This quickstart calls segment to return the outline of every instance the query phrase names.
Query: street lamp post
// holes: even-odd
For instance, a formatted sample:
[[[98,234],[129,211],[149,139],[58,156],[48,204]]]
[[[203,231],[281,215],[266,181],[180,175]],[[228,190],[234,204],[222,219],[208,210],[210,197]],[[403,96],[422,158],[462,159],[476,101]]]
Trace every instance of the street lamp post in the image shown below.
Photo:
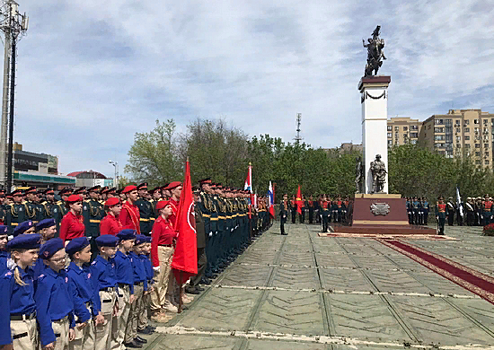
[[[115,186],[118,191],[119,186],[118,179],[118,162],[117,162],[110,160],[109,159],[109,163],[113,165],[114,167],[114,183],[115,181],[114,188]]]

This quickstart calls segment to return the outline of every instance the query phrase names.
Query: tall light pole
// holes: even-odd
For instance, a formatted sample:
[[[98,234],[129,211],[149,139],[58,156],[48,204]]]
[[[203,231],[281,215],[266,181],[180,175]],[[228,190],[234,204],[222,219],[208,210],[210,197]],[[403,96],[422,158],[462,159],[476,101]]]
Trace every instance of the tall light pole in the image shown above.
[[[109,163],[113,165],[114,167],[114,184],[114,188],[115,186],[118,191],[119,184],[118,181],[118,162],[117,162],[110,160],[109,159]]]
[[[0,183],[4,184],[9,193],[12,188],[13,150],[14,111],[15,93],[16,45],[18,41],[27,32],[29,19],[26,14],[20,14],[18,10],[18,3],[12,0],[3,0],[0,6],[0,29],[5,33],[4,63],[3,86],[2,115],[0,133]],[[8,143],[8,154],[6,154],[7,145]],[[10,130],[7,136],[7,128]]]

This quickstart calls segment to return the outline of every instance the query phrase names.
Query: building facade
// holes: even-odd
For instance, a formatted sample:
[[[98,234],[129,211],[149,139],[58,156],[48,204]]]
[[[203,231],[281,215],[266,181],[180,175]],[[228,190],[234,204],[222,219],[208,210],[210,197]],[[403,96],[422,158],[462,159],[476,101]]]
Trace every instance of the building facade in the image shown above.
[[[433,115],[424,121],[419,137],[419,145],[430,149],[451,158],[456,157],[472,157],[475,164],[479,167],[492,167],[494,160],[493,148],[494,144],[494,115],[488,112],[484,112],[479,109],[457,110],[451,109],[446,115]]]
[[[422,122],[417,119],[413,119],[406,117],[397,117],[388,119],[387,124],[387,141],[388,147],[397,146],[407,144],[417,144],[419,139],[419,134],[422,126]]]
[[[78,171],[67,174],[67,176],[75,178],[76,182],[76,187],[85,187],[90,188],[95,186],[108,187],[113,187],[114,182],[112,178],[107,178],[104,174],[91,170],[87,171]]]

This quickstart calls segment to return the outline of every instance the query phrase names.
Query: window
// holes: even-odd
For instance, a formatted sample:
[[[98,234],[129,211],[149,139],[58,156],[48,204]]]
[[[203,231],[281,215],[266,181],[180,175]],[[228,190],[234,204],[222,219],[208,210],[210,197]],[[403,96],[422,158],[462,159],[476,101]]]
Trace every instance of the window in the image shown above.
[[[418,133],[416,132],[414,133],[410,133],[410,137],[413,138],[418,138]]]
[[[469,125],[469,120],[464,120],[464,125]]]
[[[395,131],[399,131],[399,126],[395,126]]]
[[[443,135],[435,135],[434,138],[436,141],[441,141],[445,140],[445,136]]]
[[[476,143],[475,146],[475,148],[480,148],[480,144]]]
[[[393,141],[392,140],[388,140],[388,145],[392,145],[393,143]]]
[[[461,144],[459,143],[457,143],[456,146],[457,148],[461,148]]]
[[[443,125],[444,123],[443,119],[435,119],[435,125]]]
[[[416,125],[412,125],[410,128],[410,129],[416,131],[414,130],[418,130],[418,126]]]
[[[435,127],[434,132],[437,133],[444,133],[444,127]]]
[[[489,157],[489,152],[485,152],[485,156],[488,157]]]
[[[431,129],[431,125],[429,123],[428,127],[429,131]]]
[[[411,144],[415,145],[416,143],[417,145],[417,140],[411,140]]]
[[[489,144],[484,144],[484,149],[488,149],[489,148]]]
[[[476,160],[475,163],[476,164],[481,164],[481,161],[480,160]]]
[[[392,138],[392,133],[387,133],[387,136],[388,138]]]
[[[489,160],[485,160],[485,165],[489,165]]]
[[[475,127],[474,130],[475,133],[478,133],[479,132],[479,128],[477,127]]]
[[[488,124],[488,120],[487,119],[483,119],[483,124],[486,125]]]
[[[456,141],[459,141],[457,142],[461,141],[461,136],[457,136],[456,139]]]
[[[470,144],[465,144],[465,148],[470,148]]]
[[[392,126],[389,126],[388,124],[387,129],[388,131],[392,131]]]
[[[479,120],[478,119],[474,119],[474,124],[479,124]]]
[[[465,141],[466,140],[470,140],[470,136],[466,135],[468,136],[464,136]]]
[[[456,128],[456,133],[461,133],[461,128]]]
[[[488,134],[488,128],[484,128],[483,131],[484,134]]]
[[[465,133],[469,133],[470,132],[470,128],[465,128],[464,131]]]
[[[475,155],[476,157],[480,157],[480,152],[475,152]]]

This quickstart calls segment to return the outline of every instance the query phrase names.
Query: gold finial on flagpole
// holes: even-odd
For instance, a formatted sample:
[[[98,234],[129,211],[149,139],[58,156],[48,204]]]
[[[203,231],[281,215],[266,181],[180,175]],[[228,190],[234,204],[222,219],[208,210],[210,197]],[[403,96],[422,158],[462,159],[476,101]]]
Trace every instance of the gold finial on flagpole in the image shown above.
[[[249,166],[253,165],[251,164],[253,163],[249,162]]]

